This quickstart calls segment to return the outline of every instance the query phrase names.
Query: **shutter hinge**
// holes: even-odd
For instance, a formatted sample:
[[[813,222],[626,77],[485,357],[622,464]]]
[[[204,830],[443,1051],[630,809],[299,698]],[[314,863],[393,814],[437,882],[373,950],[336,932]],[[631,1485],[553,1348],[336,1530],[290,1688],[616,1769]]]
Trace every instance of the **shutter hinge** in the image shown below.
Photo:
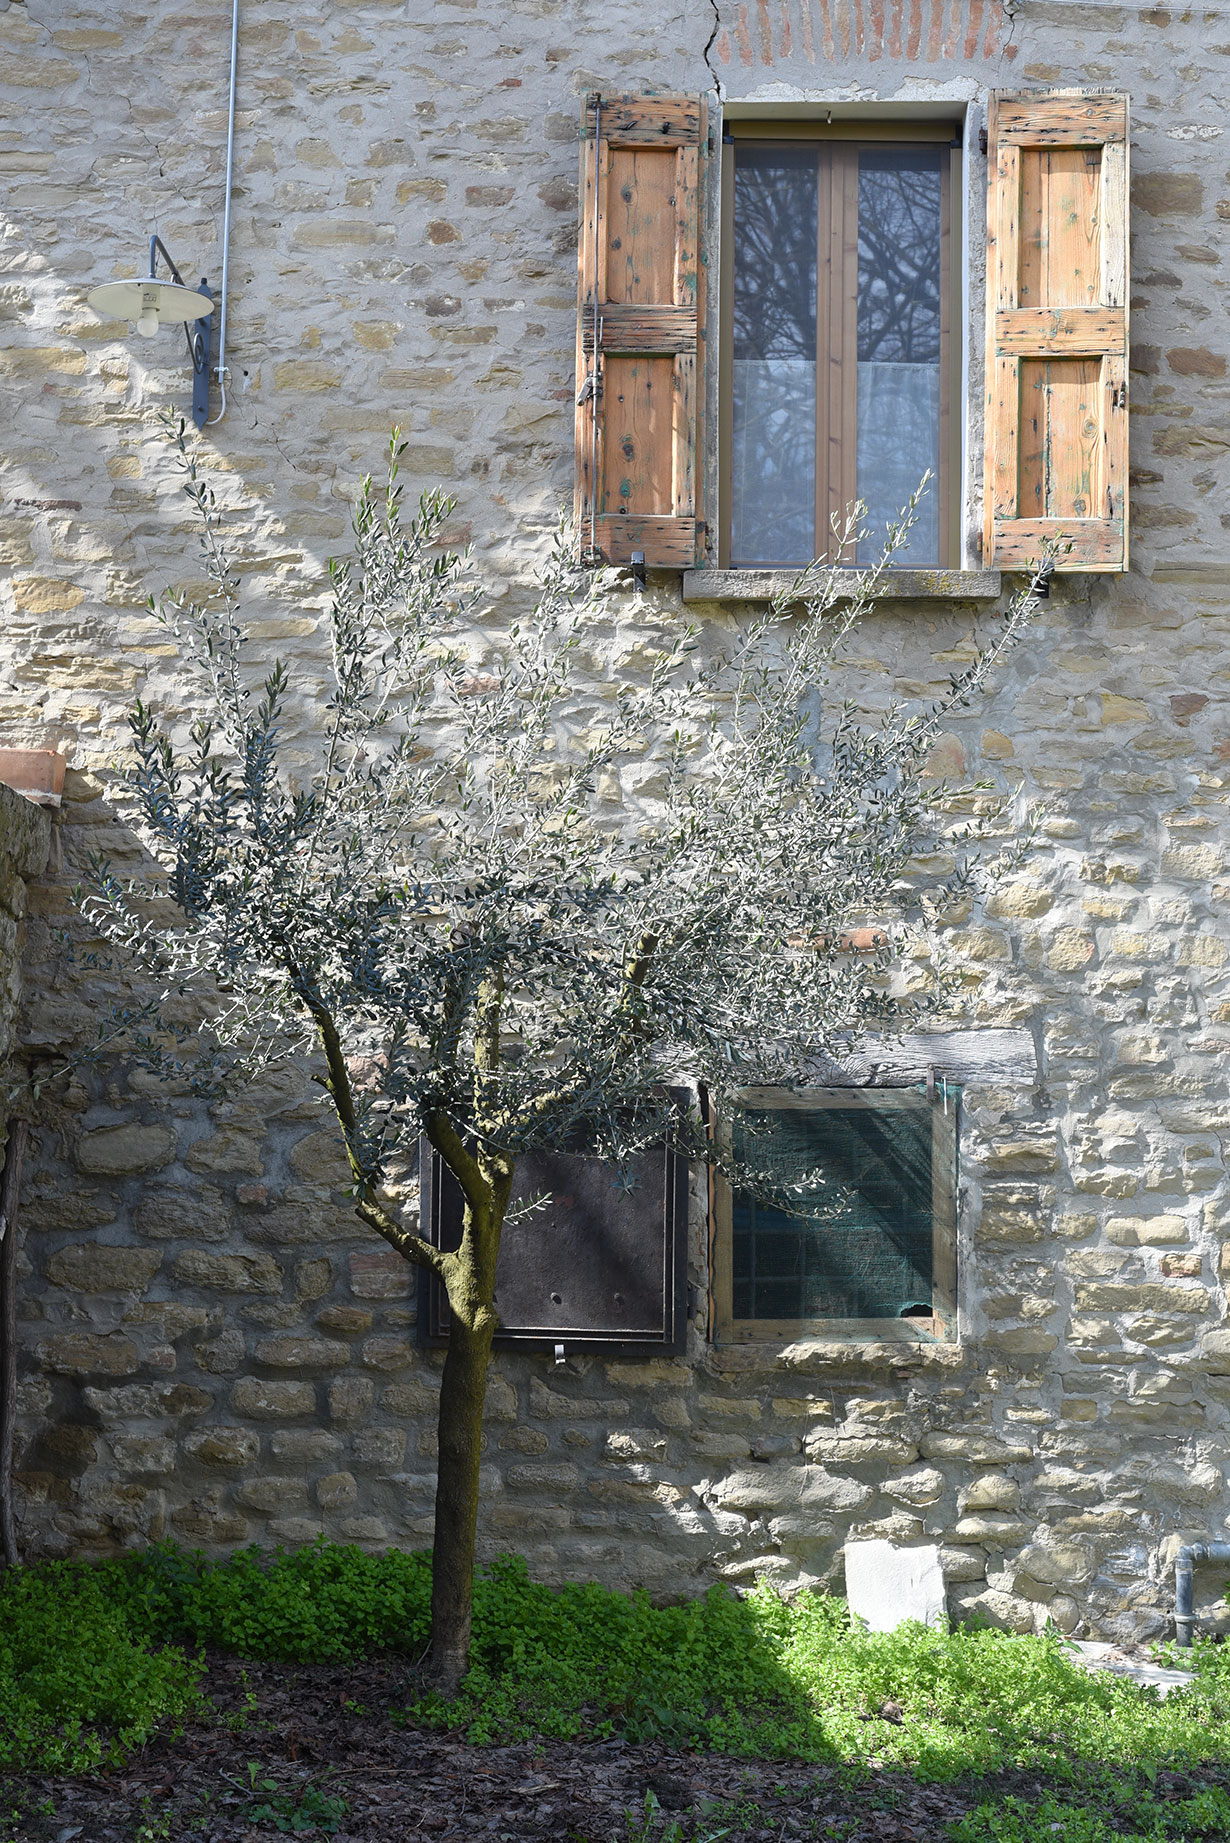
[[[978,138],[979,150],[984,156],[988,154],[989,148],[988,129],[984,126],[979,129]]]
[[[1113,385],[1111,403],[1112,410],[1126,409],[1128,402],[1128,390],[1127,381]]]

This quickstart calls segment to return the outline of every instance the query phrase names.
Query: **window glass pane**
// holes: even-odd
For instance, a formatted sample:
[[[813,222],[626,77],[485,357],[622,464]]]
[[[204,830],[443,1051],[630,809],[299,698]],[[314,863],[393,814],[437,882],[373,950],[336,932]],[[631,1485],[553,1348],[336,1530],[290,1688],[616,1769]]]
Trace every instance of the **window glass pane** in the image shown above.
[[[934,475],[905,548],[895,554],[895,565],[930,566],[939,562],[941,246],[941,161],[947,154],[938,148],[863,149],[859,156],[857,495],[867,504],[869,533],[857,553],[860,564],[875,560],[890,522],[896,519],[928,468]]]
[[[750,146],[737,148],[734,213],[731,564],[804,563],[814,555],[815,490],[817,197],[818,157],[815,148],[773,148]]]
[[[733,1154],[757,1173],[757,1192],[735,1191],[732,1200],[733,1309],[735,1318],[764,1320],[890,1318],[931,1313],[933,1272],[932,1108],[921,1096],[917,1104],[880,1110],[863,1106],[748,1112],[734,1129]]]

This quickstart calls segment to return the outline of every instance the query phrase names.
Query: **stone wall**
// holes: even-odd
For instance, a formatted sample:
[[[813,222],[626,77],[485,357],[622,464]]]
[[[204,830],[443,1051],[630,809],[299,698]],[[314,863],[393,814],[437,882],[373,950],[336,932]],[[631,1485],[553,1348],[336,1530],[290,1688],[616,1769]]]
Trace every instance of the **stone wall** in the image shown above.
[[[1103,4],[829,0],[640,0],[601,18],[578,0],[297,5],[267,0],[242,23],[227,413],[201,444],[233,519],[264,642],[306,676],[290,735],[309,751],[325,557],[343,547],[355,481],[400,422],[413,486],[449,484],[501,620],[524,606],[532,564],[570,486],[577,93],[588,87],[723,88],[731,99],[952,99],[979,111],[990,87],[1096,83],[1133,92],[1133,569],[1127,577],[1067,584],[981,704],[944,739],[944,767],[1048,803],[1036,851],[988,907],[958,930],[972,1020],[1033,1029],[1042,1077],[1036,1090],[967,1092],[962,1131],[962,1340],[955,1350],[722,1348],[693,1331],[686,1357],[657,1363],[500,1357],[491,1388],[483,1548],[523,1548],[536,1570],[690,1592],[715,1575],[841,1582],[841,1543],[862,1533],[940,1540],[955,1603],[1013,1623],[1148,1633],[1164,1625],[1171,1551],[1183,1534],[1224,1534],[1230,1514],[1230,1331],[1226,1327],[1227,1220],[1226,701],[1230,581],[1223,473],[1230,432],[1218,260],[1230,213],[1223,103],[1230,31],[1222,12]],[[416,1350],[409,1276],[346,1212],[337,1158],[306,1084],[287,1083],[205,1111],[120,1068],[71,1095],[32,1159],[26,1200],[24,1538],[31,1551],[103,1548],[165,1532],[208,1545],[331,1534],[370,1543],[428,1540],[436,1358]],[[15,406],[0,449],[0,724],[6,741],[68,751],[64,834],[70,866],[102,841],[122,865],[132,847],[105,794],[132,695],[183,710],[174,653],[141,606],[146,591],[192,578],[194,545],[154,416],[188,394],[174,335],[130,343],[84,307],[86,289],[138,265],[156,228],[187,273],[217,280],[229,9],[104,8],[76,0],[33,14],[19,0],[0,12],[6,236],[0,252],[0,375]],[[869,705],[942,687],[996,611],[936,599],[879,606],[854,646],[854,671]],[[49,882],[32,906],[27,1043],[52,1053],[86,1027],[98,998],[56,947],[67,890]],[[660,577],[643,602],[608,584],[609,647],[684,619],[677,580]],[[971,401],[977,404],[983,163],[969,135]],[[693,1280],[705,1285],[702,1209],[692,1228]],[[976,530],[980,467],[970,440],[970,530]]]

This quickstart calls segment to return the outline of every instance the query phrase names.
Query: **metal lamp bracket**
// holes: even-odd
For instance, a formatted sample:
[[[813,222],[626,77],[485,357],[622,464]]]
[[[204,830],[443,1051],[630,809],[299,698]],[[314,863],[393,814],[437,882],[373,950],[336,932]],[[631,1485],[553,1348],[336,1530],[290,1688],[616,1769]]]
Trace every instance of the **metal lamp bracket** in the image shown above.
[[[188,354],[193,370],[192,420],[198,429],[202,429],[208,420],[209,406],[209,377],[212,348],[212,311],[184,328]],[[149,274],[155,277],[157,257],[160,252],[174,282],[183,288],[188,286],[169,252],[156,233],[150,239]],[[203,276],[198,291],[213,300],[213,294]]]

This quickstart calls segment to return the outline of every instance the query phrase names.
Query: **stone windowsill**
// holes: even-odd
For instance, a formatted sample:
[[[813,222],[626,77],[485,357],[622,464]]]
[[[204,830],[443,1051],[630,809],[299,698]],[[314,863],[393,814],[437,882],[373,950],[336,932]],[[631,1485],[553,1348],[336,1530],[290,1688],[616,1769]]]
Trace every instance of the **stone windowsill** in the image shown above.
[[[945,600],[994,602],[1002,593],[1001,573],[996,570],[902,570],[888,571],[877,594],[876,600]],[[683,572],[683,602],[768,602],[779,594],[788,593],[797,576],[797,571],[692,569]]]
[[[913,1339],[896,1338],[843,1341],[824,1339],[802,1339],[786,1343],[746,1342],[709,1344],[705,1361],[712,1371],[734,1374],[753,1371],[786,1371],[802,1374],[857,1373],[872,1369],[921,1367],[930,1370],[958,1370],[969,1361],[969,1348],[960,1342],[925,1342]]]

